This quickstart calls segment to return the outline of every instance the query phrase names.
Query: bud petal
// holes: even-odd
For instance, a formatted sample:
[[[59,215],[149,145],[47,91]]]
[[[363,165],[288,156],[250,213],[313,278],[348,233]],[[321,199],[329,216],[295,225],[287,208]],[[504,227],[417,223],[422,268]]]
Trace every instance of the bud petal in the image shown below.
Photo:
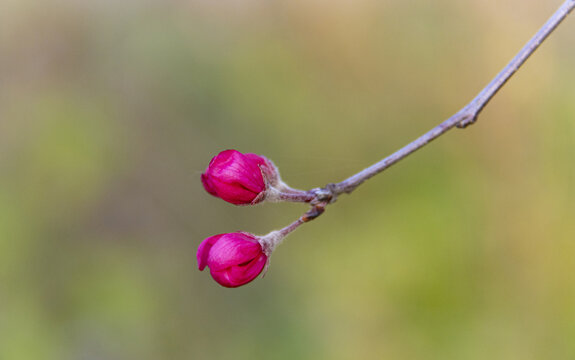
[[[239,232],[222,234],[206,238],[200,245],[197,254],[198,266],[201,271],[207,266],[210,268],[210,272],[215,281],[221,285],[227,287],[237,287],[248,283],[257,277],[262,271],[267,264],[268,258],[263,249],[258,237],[249,233]]]
[[[202,183],[206,191],[211,194],[233,204],[240,205],[254,204],[264,200],[268,185],[273,185],[279,182],[279,174],[273,163],[265,157],[249,153],[243,154],[235,150],[226,150],[221,152],[211,160],[209,166],[201,176]]]

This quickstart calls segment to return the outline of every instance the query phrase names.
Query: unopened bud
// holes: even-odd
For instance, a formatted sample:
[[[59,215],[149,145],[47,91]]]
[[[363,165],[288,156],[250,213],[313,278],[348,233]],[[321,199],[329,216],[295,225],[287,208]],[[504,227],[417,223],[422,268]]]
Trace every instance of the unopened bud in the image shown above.
[[[266,266],[269,256],[263,248],[258,237],[252,234],[243,232],[235,232],[212,236],[205,239],[198,248],[197,257],[199,270],[203,270],[207,265],[210,269],[210,272],[215,281],[225,287],[237,287],[249,283],[259,275]]]
[[[273,163],[265,157],[249,153],[243,154],[235,150],[226,150],[221,152],[211,160],[208,167],[201,177],[202,183],[206,191],[212,195],[220,198],[235,205],[246,205],[259,203],[265,199],[273,186],[281,182],[277,169]]]
[[[199,246],[197,253],[198,268],[201,272],[207,265],[214,280],[223,286],[232,288],[247,284],[253,280],[260,274],[267,271],[269,260],[274,250],[283,240],[290,231],[273,231],[264,236],[257,236],[250,233],[242,232],[226,233],[213,236],[206,238]]]

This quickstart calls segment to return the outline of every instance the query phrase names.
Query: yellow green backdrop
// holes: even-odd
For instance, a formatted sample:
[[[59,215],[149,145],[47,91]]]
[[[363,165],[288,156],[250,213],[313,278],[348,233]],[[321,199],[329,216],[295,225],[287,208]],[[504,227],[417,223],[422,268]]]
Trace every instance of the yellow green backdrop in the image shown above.
[[[254,207],[235,207],[204,193],[199,178],[211,157],[226,148],[266,155],[278,165],[285,181],[294,187],[308,189],[339,181],[392,152],[457,111],[489,81],[559,5],[560,1],[509,0],[379,1],[262,0],[188,1],[55,1],[7,0],[0,3],[0,360],[116,359],[120,360],[217,359],[575,359],[575,66],[575,18],[569,18],[482,113],[478,123],[464,130],[455,130],[362,186],[351,196],[342,196],[321,218],[295,231],[275,253],[267,276],[239,289],[224,289],[196,267],[195,251],[204,237],[239,230],[262,234],[289,224],[307,209],[302,204],[270,204]]]

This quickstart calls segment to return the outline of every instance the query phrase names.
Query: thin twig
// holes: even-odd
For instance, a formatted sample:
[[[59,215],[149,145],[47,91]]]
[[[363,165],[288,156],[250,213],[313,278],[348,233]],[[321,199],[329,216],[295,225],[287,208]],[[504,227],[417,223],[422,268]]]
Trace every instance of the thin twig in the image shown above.
[[[340,194],[353,192],[357,187],[370,178],[380,173],[445,133],[455,127],[464,128],[476,121],[480,112],[492,98],[553,31],[575,7],[575,0],[566,0],[550,18],[516,55],[477,96],[460,110],[449,118],[433,128],[429,131],[389,156],[346,179],[338,183],[329,184],[323,188],[317,188],[291,196],[284,197],[283,200],[306,202],[310,203],[311,207],[302,217],[282,231],[290,232],[297,227],[318,217],[323,213],[327,205],[334,202]]]
[[[475,122],[479,113],[499,90],[561,22],[575,7],[575,0],[567,0],[561,6],[531,39],[527,43],[500,73],[470,102],[455,114],[412,142],[382,160],[337,184],[333,184],[323,189],[311,190],[324,197],[326,192],[330,193],[328,202],[332,202],[339,193],[350,193],[365,181],[386,169],[445,133],[453,127],[463,128]]]

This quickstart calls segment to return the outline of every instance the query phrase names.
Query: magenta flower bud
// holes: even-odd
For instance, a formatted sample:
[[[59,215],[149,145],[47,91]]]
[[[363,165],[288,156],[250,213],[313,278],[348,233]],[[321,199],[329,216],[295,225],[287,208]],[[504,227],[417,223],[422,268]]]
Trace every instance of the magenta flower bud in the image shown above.
[[[197,256],[199,270],[202,271],[207,265],[210,269],[210,272],[215,281],[225,287],[237,287],[249,283],[259,275],[265,268],[269,257],[259,241],[260,238],[252,234],[243,232],[236,232],[216,235],[206,238],[200,245],[198,249]]]
[[[207,169],[201,176],[202,183],[206,191],[211,194],[233,204],[240,205],[256,204],[264,200],[270,188],[280,183],[279,174],[277,169],[271,161],[265,157],[249,153],[243,154],[235,150],[226,150],[221,152],[211,160]]]

